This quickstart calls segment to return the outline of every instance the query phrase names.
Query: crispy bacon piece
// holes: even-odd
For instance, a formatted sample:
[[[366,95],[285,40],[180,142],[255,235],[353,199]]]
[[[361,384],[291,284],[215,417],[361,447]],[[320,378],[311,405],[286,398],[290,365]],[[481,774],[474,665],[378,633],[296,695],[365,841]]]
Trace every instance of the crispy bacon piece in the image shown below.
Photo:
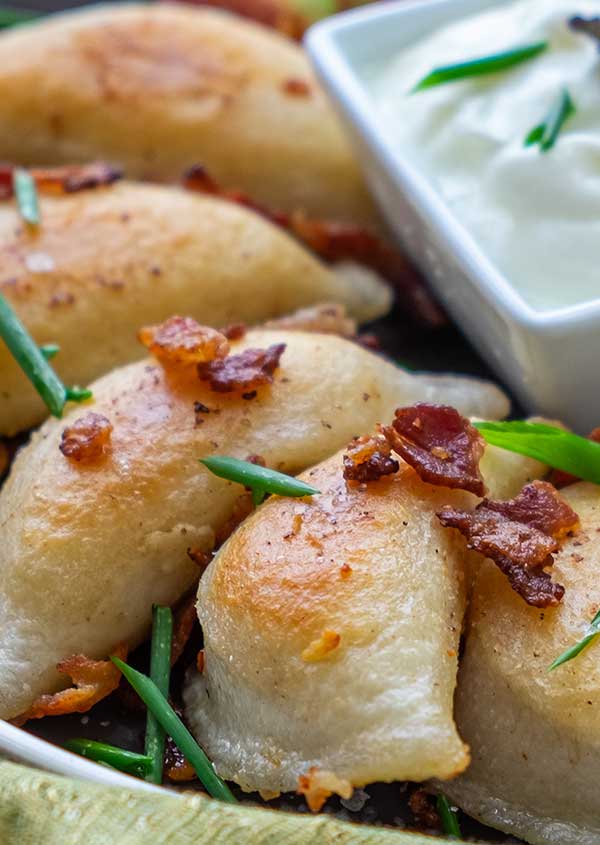
[[[263,385],[273,383],[273,374],[279,365],[280,359],[287,344],[276,344],[264,349],[247,349],[236,355],[230,355],[224,359],[198,364],[197,368],[200,379],[208,382],[212,390],[216,392],[248,391]]]
[[[271,329],[297,330],[337,335],[348,338],[355,338],[357,333],[357,325],[355,320],[348,317],[345,306],[338,304],[322,304],[299,309],[291,314],[264,322],[264,328]]]
[[[221,333],[229,340],[238,340],[244,337],[247,331],[247,326],[243,322],[239,322],[228,325],[224,328],[220,329]]]
[[[138,333],[138,340],[165,366],[192,365],[207,362],[226,357],[229,351],[228,339],[220,332],[212,328],[200,325],[197,321],[190,317],[172,316],[161,324],[142,328]]]
[[[229,518],[217,531],[215,535],[215,546],[218,547],[222,545],[239,525],[250,515],[254,509],[253,499],[251,493],[244,493],[238,497],[234,503],[232,512]]]
[[[306,774],[299,776],[297,793],[305,796],[308,807],[314,813],[319,812],[329,797],[334,793],[345,799],[349,799],[353,792],[352,784],[348,781],[339,777],[332,772],[311,767]]]
[[[198,776],[192,766],[178,748],[170,737],[167,736],[165,750],[165,774],[169,781],[176,783],[182,783],[196,780]]]
[[[550,479],[551,483],[557,488],[560,489],[581,480],[577,477],[569,473],[562,470],[553,470]],[[600,426],[592,430],[588,436],[588,439],[598,443],[600,443]]]
[[[559,540],[578,526],[579,522],[577,515],[549,482],[535,481],[524,487],[517,497],[508,501],[492,501],[484,499],[472,513],[445,506],[437,515],[443,525],[458,529],[467,540],[468,547],[493,560],[508,579],[512,587],[528,604],[538,607],[556,606],[564,596],[564,587],[552,581],[546,569],[554,563],[553,555],[559,548]]]
[[[121,676],[119,669],[109,660],[94,660],[82,655],[75,655],[56,664],[58,671],[71,677],[74,686],[53,694],[45,694],[36,699],[31,708],[12,722],[20,726],[31,719],[75,713],[85,713],[101,700],[118,688]],[[123,660],[127,657],[128,650],[125,644],[119,643],[111,653]]]
[[[396,473],[399,469],[399,463],[391,455],[391,447],[385,438],[381,436],[362,436],[354,439],[349,445],[343,457],[343,479],[364,483],[378,480],[383,476]]]
[[[2,478],[7,472],[9,468],[11,459],[10,453],[8,448],[6,444],[2,441],[0,441],[0,478]]]
[[[445,316],[426,287],[422,278],[404,255],[391,247],[374,233],[356,224],[309,218],[302,213],[291,214],[268,208],[255,202],[249,195],[237,190],[224,188],[216,182],[202,165],[195,165],[184,174],[182,182],[187,189],[220,197],[247,207],[288,231],[327,262],[355,261],[372,269],[392,284],[398,293],[400,305],[418,320],[429,326],[439,326],[446,322]]]
[[[122,170],[104,162],[94,162],[84,165],[72,165],[49,168],[31,168],[29,171],[41,193],[54,194],[66,194],[109,185],[122,178],[123,174]],[[0,164],[0,199],[6,199],[13,196],[13,174],[14,166],[10,164]]]
[[[436,810],[434,797],[422,788],[418,788],[410,795],[408,804],[411,811],[419,828],[431,830],[439,830],[441,826],[439,815]]]
[[[179,606],[174,614],[173,629],[171,651],[171,665],[173,665],[178,661],[182,654],[195,626],[198,622],[196,607],[196,598],[195,593],[191,593]]]
[[[63,430],[59,449],[65,457],[75,462],[89,464],[99,461],[105,454],[109,446],[113,427],[111,423],[105,416],[94,412],[90,412],[74,421],[74,423]]]
[[[381,429],[394,451],[416,470],[422,480],[431,484],[466,490],[480,496],[484,496],[485,488],[479,468],[479,461],[484,452],[485,442],[477,430],[452,407],[420,403],[410,407],[397,409],[392,425]]]

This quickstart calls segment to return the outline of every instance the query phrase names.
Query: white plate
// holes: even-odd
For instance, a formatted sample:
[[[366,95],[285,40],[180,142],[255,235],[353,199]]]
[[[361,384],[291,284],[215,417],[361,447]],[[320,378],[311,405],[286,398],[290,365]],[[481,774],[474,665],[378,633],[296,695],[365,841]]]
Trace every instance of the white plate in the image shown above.
[[[305,43],[319,74],[354,141],[371,188],[387,220],[399,241],[424,272],[446,307],[502,379],[512,388],[527,410],[559,418],[584,433],[600,423],[600,395],[598,371],[600,356],[600,300],[549,312],[536,312],[523,300],[486,256],[429,183],[400,153],[372,101],[364,78],[369,67],[447,22],[498,4],[503,0],[404,0],[375,4],[325,20],[310,29]]]
[[[0,756],[52,772],[94,782],[108,786],[115,786],[144,791],[163,792],[163,788],[92,762],[31,735],[26,732],[0,719]]]

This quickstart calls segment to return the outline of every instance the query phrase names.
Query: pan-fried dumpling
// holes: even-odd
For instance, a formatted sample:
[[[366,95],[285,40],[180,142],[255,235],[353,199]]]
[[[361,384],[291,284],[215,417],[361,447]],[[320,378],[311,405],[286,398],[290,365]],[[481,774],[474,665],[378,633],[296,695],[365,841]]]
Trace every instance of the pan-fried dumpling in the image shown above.
[[[437,395],[427,378],[410,375],[354,343],[332,335],[276,331],[253,331],[231,348],[235,354],[247,348],[264,349],[283,342],[286,346],[272,385],[258,388],[257,395],[215,392],[199,379],[194,367],[177,375],[146,359],[115,371],[93,384],[94,401],[85,407],[75,407],[62,421],[48,420],[19,454],[0,495],[0,718],[9,718],[24,711],[38,694],[59,688],[66,680],[55,670],[56,662],[75,653],[103,657],[121,639],[133,647],[146,635],[153,602],[172,605],[196,580],[199,572],[186,550],[212,550],[216,533],[228,522],[243,488],[215,477],[197,462],[211,452],[245,458],[258,453],[269,466],[293,474],[331,455],[358,432],[370,430],[378,420],[389,418],[397,405]],[[73,434],[75,422],[91,411],[98,415],[103,438],[113,426],[107,455],[92,464],[78,463],[60,453],[61,436]],[[440,403],[451,397],[463,411],[493,418],[507,412],[506,399],[496,387],[468,379],[456,379],[451,391],[437,393]]]
[[[96,6],[16,28],[0,35],[0,159],[27,164],[55,164],[103,158],[122,164],[129,176],[174,180],[193,164],[203,164],[221,184],[247,192],[258,202],[287,211],[302,209],[317,216],[368,223],[376,216],[349,146],[301,48],[276,32],[215,9],[179,5],[122,3]]]
[[[399,473],[361,486],[343,481],[341,453],[300,476],[322,493],[306,502],[274,497],[251,516],[230,538],[209,567],[199,586],[198,612],[204,633],[204,671],[190,674],[184,695],[187,720],[221,774],[247,789],[273,793],[297,789],[299,778],[316,769],[331,773],[357,787],[371,782],[453,777],[466,767],[470,756],[453,723],[453,698],[465,596],[464,548],[456,534],[443,528],[435,515],[446,503],[468,508],[479,501],[470,494],[426,484],[402,461]],[[497,449],[488,464],[505,488],[518,483],[520,471],[513,461],[505,463]]]
[[[600,841],[600,803],[596,786],[600,772],[600,672],[597,645],[550,673],[547,668],[562,653],[581,639],[600,605],[600,549],[598,542],[600,527],[600,487],[585,483],[578,483],[560,492],[580,517],[581,528],[554,557],[553,578],[565,586],[565,595],[559,607],[540,610],[528,606],[514,593],[499,570],[487,560],[480,568],[468,620],[465,653],[460,672],[457,696],[457,721],[462,735],[471,747],[472,763],[466,773],[443,789],[456,803],[478,819],[536,845],[597,845]]]
[[[258,322],[316,302],[341,302],[360,320],[371,319],[387,311],[391,294],[383,285],[356,282],[334,273],[276,227],[237,205],[167,187],[122,183],[112,187],[63,196],[41,198],[42,224],[34,235],[23,227],[13,203],[0,203],[0,287],[38,343],[57,342],[62,350],[53,363],[66,384],[86,384],[114,367],[142,357],[143,349],[136,341],[136,331],[141,323],[161,322],[174,312],[190,314],[206,325],[222,326],[235,321]],[[0,434],[9,435],[39,422],[46,414],[45,407],[2,343],[0,347]]]

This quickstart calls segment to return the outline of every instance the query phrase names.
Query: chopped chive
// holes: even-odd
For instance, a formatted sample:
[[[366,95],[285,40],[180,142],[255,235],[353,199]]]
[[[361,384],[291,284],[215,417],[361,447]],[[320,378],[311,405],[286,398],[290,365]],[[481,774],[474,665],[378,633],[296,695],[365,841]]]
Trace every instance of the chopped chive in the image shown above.
[[[78,386],[67,387],[65,395],[67,401],[78,402],[83,402],[93,397],[92,391],[86,388],[82,388]]]
[[[41,353],[46,360],[50,360],[56,356],[60,351],[60,345],[53,343],[49,343],[43,345],[39,347]]]
[[[29,172],[22,168],[15,168],[13,172],[13,188],[19,211],[22,218],[31,226],[37,226],[40,222],[40,217],[37,187],[33,178]]]
[[[412,94],[435,86],[472,77],[497,73],[533,58],[540,54],[548,48],[548,41],[543,41],[455,64],[442,66],[435,68],[421,80],[417,84],[412,90]]]
[[[0,29],[11,27],[40,17],[40,13],[27,9],[19,9],[14,7],[4,6],[0,6]]]
[[[150,668],[150,676],[163,696],[168,699],[170,683],[170,663],[173,621],[171,609],[166,607],[153,606],[153,617]],[[150,709],[148,709],[147,716],[145,742],[145,752],[152,760],[151,770],[146,774],[146,779],[157,784],[162,784],[165,742],[166,737],[163,729]]]
[[[116,769],[140,777],[145,777],[151,769],[153,759],[149,756],[139,754],[97,741],[80,738],[68,740],[63,746],[68,750],[95,762],[107,764]]]
[[[576,111],[575,105],[567,89],[563,88],[544,121],[533,129],[527,136],[524,142],[525,146],[530,146],[535,144],[539,144],[541,152],[546,152],[554,146],[561,131],[564,125],[567,121]]]
[[[509,422],[475,422],[474,425],[489,444],[531,457],[553,468],[562,470],[584,480],[600,484],[600,444],[557,427],[544,424],[519,421]]]
[[[253,501],[256,506],[263,501],[267,493],[290,497],[302,497],[319,493],[320,491],[302,481],[280,472],[259,466],[249,462],[226,456],[210,456],[199,461],[213,473],[222,478],[239,483],[252,490]]]
[[[586,633],[580,641],[573,646],[569,648],[553,661],[553,663],[549,666],[548,671],[552,671],[562,665],[570,661],[575,658],[589,646],[590,646],[600,633],[600,612],[599,610],[589,625]]]
[[[179,749],[191,764],[204,786],[212,797],[235,804],[236,800],[226,783],[217,775],[209,759],[182,722],[152,679],[134,669],[114,655],[110,659],[117,666],[148,708],[152,712],[163,729],[173,740]]]
[[[66,391],[64,386],[5,298],[0,293],[0,335],[11,353],[27,377],[33,384],[53,416],[61,418],[66,398]]]
[[[443,833],[450,838],[462,839],[462,835],[456,811],[450,805],[445,795],[439,792],[436,802],[437,810],[442,823]]]

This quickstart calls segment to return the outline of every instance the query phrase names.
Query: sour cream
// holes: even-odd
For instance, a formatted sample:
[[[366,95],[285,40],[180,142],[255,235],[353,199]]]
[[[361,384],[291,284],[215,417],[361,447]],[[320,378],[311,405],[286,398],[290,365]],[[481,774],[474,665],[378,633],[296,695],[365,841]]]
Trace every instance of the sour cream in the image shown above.
[[[575,15],[600,16],[600,0],[514,0],[439,30],[371,72],[370,90],[402,154],[425,174],[483,250],[525,300],[537,310],[548,310],[600,298],[600,55],[596,41],[569,28],[568,20]],[[540,41],[549,40],[549,49],[531,60],[496,74],[445,84],[412,95],[409,91],[435,67],[461,62]],[[578,109],[563,128],[553,149],[542,155],[538,146],[524,147],[524,139],[532,128],[543,121],[565,87]]]

